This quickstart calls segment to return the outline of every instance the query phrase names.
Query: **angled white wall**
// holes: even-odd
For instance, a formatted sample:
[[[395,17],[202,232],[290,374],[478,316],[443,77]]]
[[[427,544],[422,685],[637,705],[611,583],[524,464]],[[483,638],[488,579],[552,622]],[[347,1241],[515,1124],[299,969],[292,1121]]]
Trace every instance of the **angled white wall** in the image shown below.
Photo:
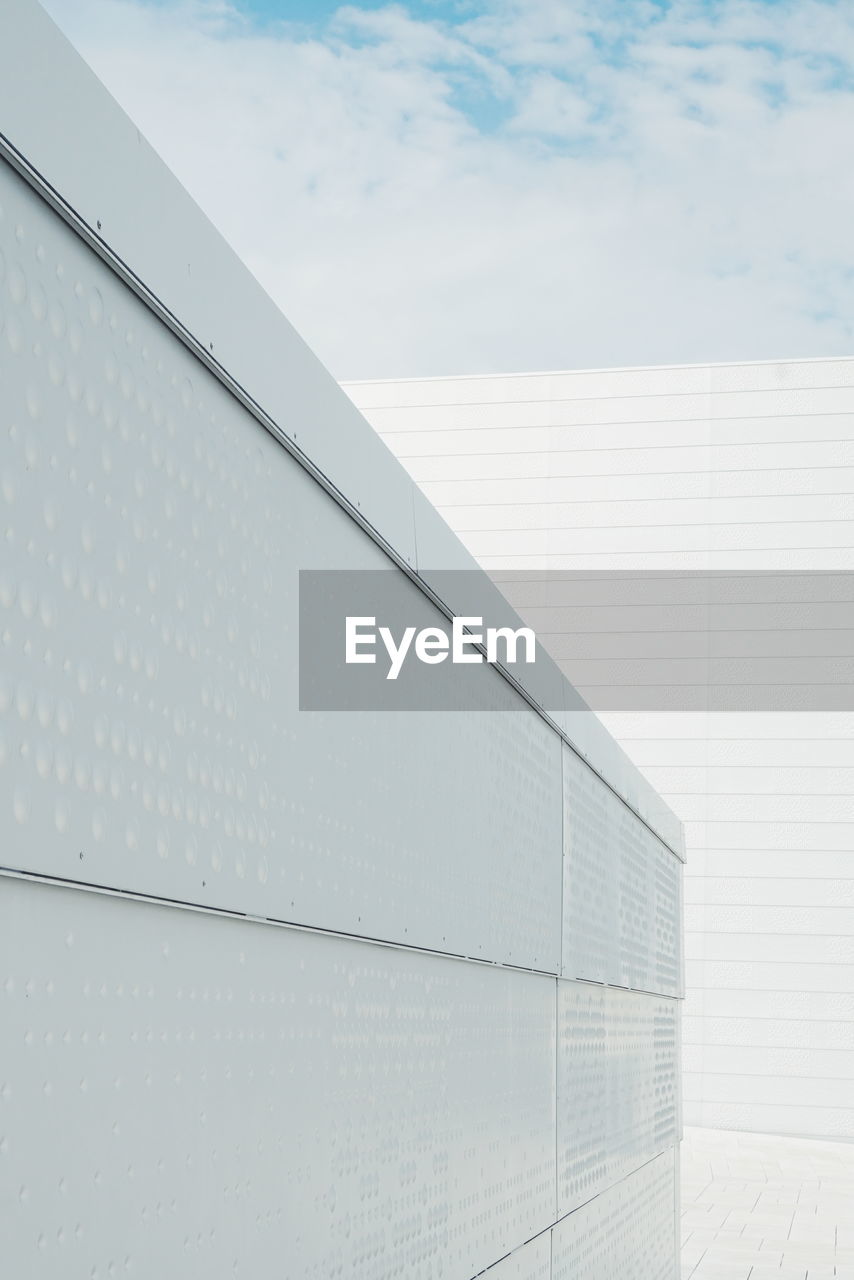
[[[482,566],[490,570],[841,570],[854,569],[854,360],[811,360],[348,384],[346,389]],[[842,710],[737,714],[642,713],[602,715],[626,751],[685,823],[688,858],[686,881],[686,1015],[684,1023],[684,1090],[686,1122],[727,1128],[854,1137],[854,715]],[[527,616],[565,669],[582,669],[536,610]],[[851,629],[825,635],[828,653],[851,654]],[[596,919],[583,912],[582,930],[595,932]]]
[[[484,668],[483,709],[432,714],[299,711],[297,570],[391,568],[400,597],[423,596],[441,544],[444,567],[469,567],[468,557],[396,462],[34,4],[12,0],[0,56],[0,489],[0,970],[0,1257],[14,1276],[269,1276],[468,1280],[484,1271],[502,1280],[572,1274],[581,1255],[613,1256],[639,1280],[673,1280],[677,1272],[682,833],[678,823],[598,725],[579,712],[556,667],[522,691]],[[612,893],[637,905],[579,946],[572,922],[605,876]],[[597,795],[601,824],[579,826],[574,795]],[[622,853],[608,842],[619,823]]]

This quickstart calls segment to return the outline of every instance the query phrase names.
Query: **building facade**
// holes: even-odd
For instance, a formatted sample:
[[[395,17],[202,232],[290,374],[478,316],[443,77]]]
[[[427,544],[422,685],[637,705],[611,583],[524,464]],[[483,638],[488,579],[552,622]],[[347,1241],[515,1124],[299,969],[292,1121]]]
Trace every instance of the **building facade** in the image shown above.
[[[6,0],[0,58],[0,893],[0,1256],[10,1277],[290,1277],[294,1280],[565,1280],[575,1276],[671,1280],[677,1275],[682,827],[607,734],[593,722],[569,735],[566,680],[549,660],[523,684],[484,664],[463,707],[440,714],[303,708],[300,698],[300,570],[382,574],[395,601],[437,625],[471,609],[486,574],[466,578],[474,595],[445,601],[431,575],[429,549],[439,541],[453,568],[469,559],[412,481],[40,9],[32,0]],[[570,925],[608,867],[610,928],[579,951]]]

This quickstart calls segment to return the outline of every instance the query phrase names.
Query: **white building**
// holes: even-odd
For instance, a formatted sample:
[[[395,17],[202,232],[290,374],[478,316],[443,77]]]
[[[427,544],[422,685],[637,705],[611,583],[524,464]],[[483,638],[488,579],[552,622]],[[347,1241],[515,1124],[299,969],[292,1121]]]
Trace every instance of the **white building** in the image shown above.
[[[840,570],[854,569],[854,358],[354,383],[345,388],[483,567],[490,570]],[[686,1015],[684,1021],[685,1123],[760,1131],[854,1137],[854,715],[842,711],[604,714],[608,727],[686,825]],[[849,607],[807,618],[819,654],[852,655]],[[567,671],[561,635],[540,635]]]
[[[497,594],[483,571],[454,608],[432,588],[430,549],[438,541],[460,566],[469,557],[394,458],[34,0],[5,0],[0,54],[0,1258],[13,1280],[106,1276],[382,1280],[674,1279],[678,1269],[682,827],[597,722],[570,737],[563,715],[568,686],[549,658],[519,682],[494,666],[463,670],[469,701],[441,715],[301,705],[302,569],[384,578],[395,603],[434,626]],[[608,865],[610,933],[580,953],[571,926]],[[439,689],[452,678],[445,666],[431,669]]]

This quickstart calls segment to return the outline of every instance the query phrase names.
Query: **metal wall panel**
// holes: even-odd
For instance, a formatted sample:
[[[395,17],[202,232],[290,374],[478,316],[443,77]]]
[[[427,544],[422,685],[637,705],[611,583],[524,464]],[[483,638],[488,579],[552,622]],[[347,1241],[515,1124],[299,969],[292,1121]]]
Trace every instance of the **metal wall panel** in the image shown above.
[[[679,1273],[677,1255],[674,1246],[674,1205],[676,1178],[674,1151],[670,1149],[559,1222],[552,1232],[552,1280],[611,1280],[615,1277],[629,1277],[633,1280],[675,1280]]]
[[[564,849],[562,975],[602,982],[617,982],[619,975],[617,846],[611,820],[616,802],[574,752],[564,749]]]
[[[681,1136],[678,1109],[678,1005],[676,1000],[561,979],[558,984],[557,1120],[558,1130],[558,1214],[567,1214],[653,1157],[678,1142]]]
[[[1,166],[2,397],[0,447],[7,554],[0,572],[6,646],[0,697],[5,765],[0,774],[0,810],[9,830],[2,860],[17,868],[557,972],[560,946],[561,774],[559,737],[492,671],[485,672],[484,703],[507,708],[482,714],[300,714],[297,697],[297,570],[306,567],[383,568],[389,563],[369,538],[8,167]],[[400,573],[400,590],[417,596],[417,588]]]
[[[681,994],[680,865],[673,853],[606,788],[572,750],[564,747],[564,882],[562,975],[569,977],[609,983],[620,986],[672,995]]]
[[[3,878],[0,882],[3,1056],[0,1072],[0,1251],[11,1273],[32,1280],[132,1274],[150,1277],[195,1274],[216,1277],[280,1275],[296,1280],[468,1278],[554,1221],[554,981],[545,977],[40,883]]]

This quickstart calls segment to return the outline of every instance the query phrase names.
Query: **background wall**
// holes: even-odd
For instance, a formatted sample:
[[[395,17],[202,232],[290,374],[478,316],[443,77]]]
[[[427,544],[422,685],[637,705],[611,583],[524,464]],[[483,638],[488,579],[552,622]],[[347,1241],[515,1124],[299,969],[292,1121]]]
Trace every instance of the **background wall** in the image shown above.
[[[853,569],[854,559],[854,360],[815,360],[347,384],[348,392],[481,564],[489,570],[728,569]],[[684,1024],[684,1094],[686,1123],[761,1131],[854,1137],[854,718],[849,712],[613,713],[602,716],[631,757],[684,821],[689,856],[686,879],[686,1014]],[[830,653],[851,654],[853,636],[846,630],[823,635]],[[568,671],[567,650],[546,625],[540,636]]]

